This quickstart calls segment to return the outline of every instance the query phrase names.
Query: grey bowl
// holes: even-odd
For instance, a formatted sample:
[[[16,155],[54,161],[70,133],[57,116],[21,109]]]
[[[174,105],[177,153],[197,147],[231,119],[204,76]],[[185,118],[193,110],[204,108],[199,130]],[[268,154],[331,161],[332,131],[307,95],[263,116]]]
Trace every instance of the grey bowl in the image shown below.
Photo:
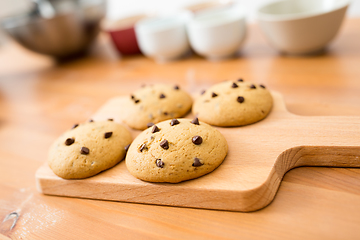
[[[52,6],[54,11],[52,16],[42,14],[38,11],[38,7],[34,8],[30,11],[24,14],[14,16],[3,19],[0,24],[4,31],[23,46],[31,50],[39,53],[53,56],[60,59],[68,58],[82,54],[87,50],[97,35],[100,29],[99,24],[105,13],[105,0],[49,0]]]

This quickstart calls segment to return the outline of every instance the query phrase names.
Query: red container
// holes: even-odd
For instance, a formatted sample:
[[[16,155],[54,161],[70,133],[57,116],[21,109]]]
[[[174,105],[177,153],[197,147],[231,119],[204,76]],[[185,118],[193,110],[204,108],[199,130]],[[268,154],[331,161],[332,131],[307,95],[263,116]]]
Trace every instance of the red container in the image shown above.
[[[113,43],[120,54],[125,55],[139,54],[141,52],[139,48],[135,32],[134,27],[135,23],[146,16],[144,15],[137,15],[134,16],[114,21],[110,21],[108,20],[103,23],[103,30],[109,34],[111,38]]]

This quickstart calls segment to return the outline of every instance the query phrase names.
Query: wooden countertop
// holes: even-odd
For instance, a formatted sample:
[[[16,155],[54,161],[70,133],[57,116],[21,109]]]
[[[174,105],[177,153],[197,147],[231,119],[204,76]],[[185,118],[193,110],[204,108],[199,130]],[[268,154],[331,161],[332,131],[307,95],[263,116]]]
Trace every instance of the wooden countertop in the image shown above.
[[[119,59],[114,52],[106,36],[101,36],[91,55],[84,59],[58,65],[49,58],[32,53],[9,41],[0,48],[0,238],[31,239],[208,239],[360,239],[360,169],[346,168],[323,168],[305,167],[292,170],[286,174],[274,200],[269,206],[259,211],[248,213],[206,210],[148,205],[47,196],[37,193],[34,176],[35,172],[46,160],[48,148],[54,139],[74,123],[84,121],[110,98],[133,91],[143,83],[160,82],[177,83],[190,92],[196,92],[217,82],[227,79],[242,77],[246,80],[264,84],[270,89],[282,93],[289,111],[302,115],[360,115],[360,19],[347,19],[338,36],[332,43],[324,55],[308,57],[287,57],[278,55],[266,42],[256,26],[249,27],[249,36],[239,58],[220,62],[210,62],[196,56],[165,64],[158,64],[151,60],[140,56]],[[17,212],[19,216],[15,226],[10,230],[13,220],[3,221],[10,212]]]

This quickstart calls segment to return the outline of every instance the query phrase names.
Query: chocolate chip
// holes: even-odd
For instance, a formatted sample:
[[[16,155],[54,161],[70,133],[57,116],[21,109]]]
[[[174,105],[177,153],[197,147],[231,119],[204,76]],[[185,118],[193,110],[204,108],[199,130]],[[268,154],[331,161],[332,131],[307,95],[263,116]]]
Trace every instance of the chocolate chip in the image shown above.
[[[72,145],[75,141],[75,139],[73,138],[67,138],[65,142],[65,145],[69,146]]]
[[[167,97],[163,94],[164,93],[160,94],[159,98],[161,99]]]
[[[139,151],[141,152],[146,149],[147,149],[146,144],[144,143],[140,146]]]
[[[197,117],[195,117],[191,122],[191,123],[196,125],[200,125]]]
[[[164,140],[160,142],[160,146],[164,149],[167,149],[165,150],[169,149],[169,144],[167,140],[165,138]]]
[[[156,166],[160,168],[163,168],[164,167],[164,163],[161,159],[157,159],[156,162]]]
[[[196,145],[200,145],[203,141],[202,137],[201,137],[197,135],[192,138],[192,142]]]
[[[260,87],[265,89],[266,87],[265,86],[261,84],[260,86],[259,84]]]
[[[253,83],[252,85],[250,85],[251,90],[252,89],[256,89],[256,87]]]
[[[113,132],[106,132],[104,135],[105,139],[110,138],[112,136]]]
[[[79,126],[79,124],[74,124],[72,128],[73,129]]]
[[[212,95],[213,98],[219,96],[217,94],[213,92]]]
[[[175,90],[179,90],[180,89],[178,85],[175,85],[174,88]]]
[[[177,119],[172,119],[170,123],[171,127],[172,126],[176,125],[180,123]]]
[[[202,95],[207,91],[203,90],[201,91],[201,95]]]
[[[109,118],[108,121],[113,121],[113,119],[111,118]]]
[[[137,99],[133,102],[135,102],[135,104],[139,103],[140,101],[141,100]]]
[[[146,124],[148,125],[147,126],[148,128],[154,125],[154,123],[150,122]]]
[[[241,78],[236,81],[240,82],[243,82],[244,80]]]
[[[130,144],[129,144],[124,147],[124,148],[126,152],[127,152],[130,146]]]
[[[82,147],[81,150],[81,154],[87,155],[87,153],[88,155],[90,151],[89,150],[87,147]]]
[[[166,117],[168,114],[168,112],[163,112],[163,113]]]
[[[234,88],[238,88],[238,85],[235,83],[233,83],[231,87]]]
[[[131,95],[131,99],[133,99],[134,101],[135,97],[134,95],[133,95]]]
[[[238,95],[237,100],[239,103],[243,103],[244,101],[244,97],[240,96],[239,97]]]
[[[194,159],[194,163],[191,165],[194,167],[198,167],[203,165],[203,163],[201,163],[200,159],[195,157]]]
[[[154,133],[158,132],[161,130],[155,125],[154,124],[151,132]]]

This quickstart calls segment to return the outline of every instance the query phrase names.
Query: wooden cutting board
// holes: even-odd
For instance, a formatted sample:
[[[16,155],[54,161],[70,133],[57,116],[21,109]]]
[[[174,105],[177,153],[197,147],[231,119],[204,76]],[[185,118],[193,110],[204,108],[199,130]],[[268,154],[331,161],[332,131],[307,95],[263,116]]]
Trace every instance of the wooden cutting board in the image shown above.
[[[187,207],[239,211],[252,211],[260,209],[268,205],[274,198],[282,178],[287,171],[295,167],[308,166],[360,167],[360,117],[341,117],[337,116],[325,117],[314,116],[308,117],[291,114],[286,110],[282,95],[273,92],[274,106],[268,117],[260,122],[248,126],[229,128],[216,128],[224,135],[228,142],[229,150],[228,154],[222,165],[213,172],[200,178],[176,184],[162,183],[150,183],[138,180],[127,171],[124,160],[114,167],[91,178],[79,180],[65,180],[56,176],[45,163],[36,173],[37,189],[44,194],[95,199]],[[110,100],[93,116],[94,120],[104,120],[108,118],[113,118],[120,123],[126,114],[123,105],[124,97],[118,97]],[[141,131],[132,131],[133,137],[137,136]]]

